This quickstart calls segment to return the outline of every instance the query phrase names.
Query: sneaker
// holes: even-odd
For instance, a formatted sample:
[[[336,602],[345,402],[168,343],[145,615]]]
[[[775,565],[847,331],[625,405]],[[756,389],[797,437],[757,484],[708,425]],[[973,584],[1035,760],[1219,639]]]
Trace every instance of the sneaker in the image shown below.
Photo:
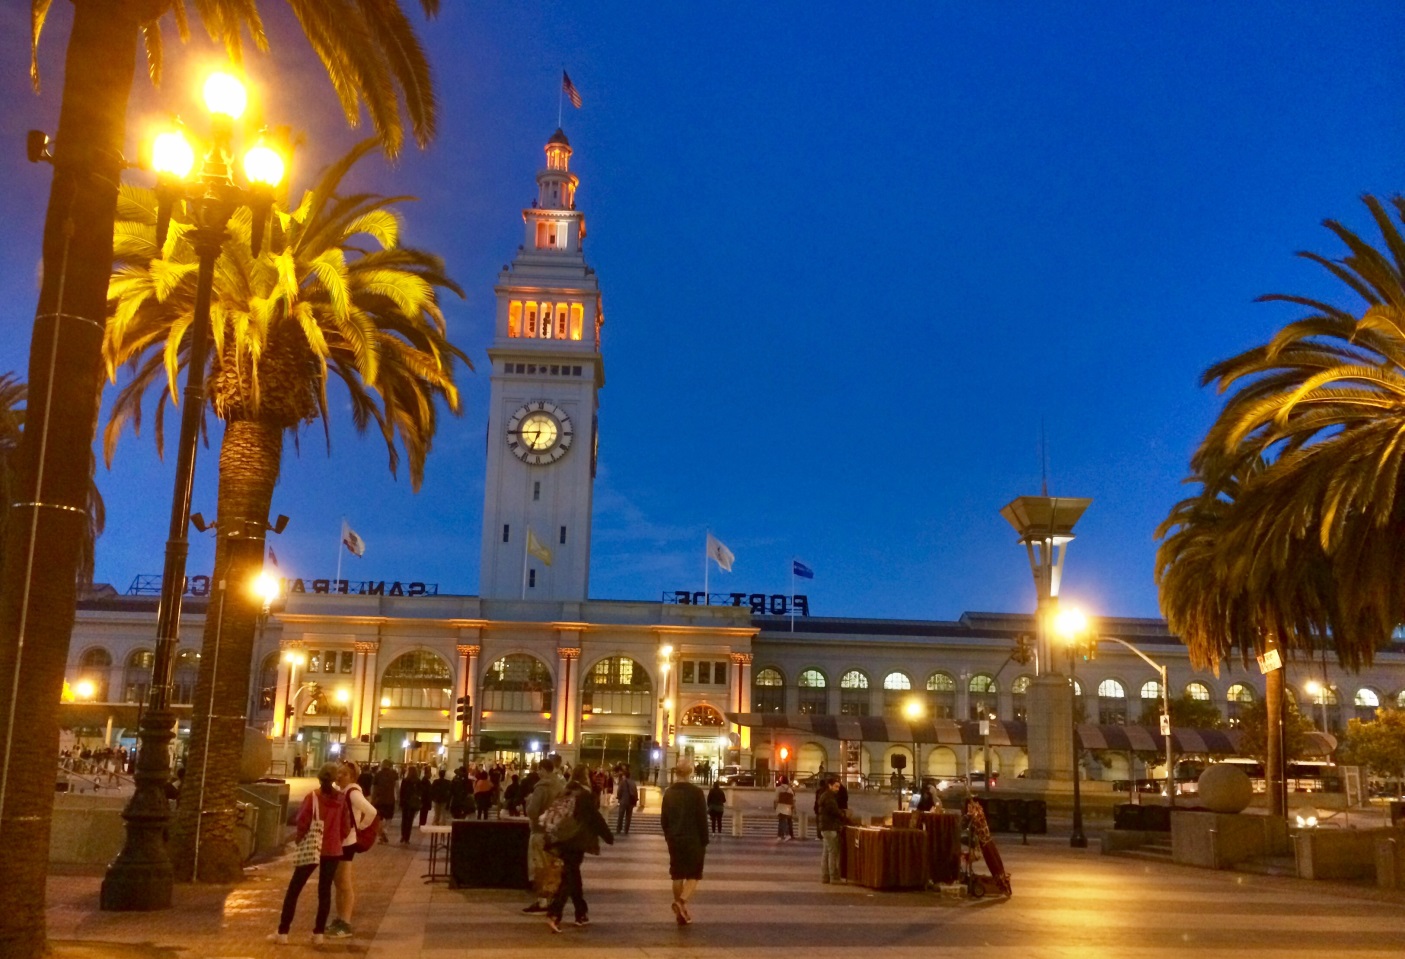
[[[279,933],[275,932],[267,936],[266,940],[271,943],[281,945],[287,945],[289,941],[287,934]]]
[[[588,916],[577,916],[574,921],[574,925],[578,927],[587,927],[591,924]]]
[[[322,945],[324,941],[324,933],[313,933],[311,937],[312,946]]]
[[[354,933],[348,922],[339,919],[335,919],[329,924],[326,931],[328,937],[336,939],[353,937]]]
[[[547,907],[539,902],[533,902],[521,910],[521,912],[526,914],[546,912]]]
[[[547,918],[547,926],[552,933],[560,933],[560,920],[556,917],[548,915]]]

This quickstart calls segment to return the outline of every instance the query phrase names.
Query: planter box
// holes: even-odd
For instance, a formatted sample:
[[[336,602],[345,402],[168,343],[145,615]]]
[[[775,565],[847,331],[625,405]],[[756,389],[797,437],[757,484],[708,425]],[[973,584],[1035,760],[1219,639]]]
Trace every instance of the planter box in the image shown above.
[[[1378,874],[1377,861],[1377,840],[1405,837],[1405,831],[1386,829],[1306,829],[1298,832],[1295,839],[1298,872],[1299,878],[1334,880],[1376,878]]]
[[[1286,853],[1289,847],[1286,823],[1281,819],[1249,814],[1226,814],[1177,810],[1171,813],[1173,862],[1212,869],[1229,869],[1238,863],[1249,859]]]

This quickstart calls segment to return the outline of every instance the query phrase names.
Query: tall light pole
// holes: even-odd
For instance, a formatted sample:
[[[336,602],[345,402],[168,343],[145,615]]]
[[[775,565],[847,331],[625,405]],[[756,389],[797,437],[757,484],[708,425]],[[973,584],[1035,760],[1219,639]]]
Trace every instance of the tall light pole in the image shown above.
[[[205,377],[214,268],[227,236],[226,226],[235,209],[246,204],[254,209],[254,255],[272,202],[272,188],[282,180],[284,161],[261,142],[245,153],[245,189],[236,182],[232,152],[233,128],[248,102],[242,83],[230,74],[216,73],[208,78],[203,89],[213,131],[195,180],[187,180],[195,161],[195,149],[178,130],[160,135],[153,146],[153,163],[158,173],[157,246],[164,246],[172,205],[183,200],[194,224],[188,235],[199,261],[168,535],[159,606],[153,673],[148,706],[140,723],[134,794],[122,814],[127,826],[123,849],[109,867],[101,887],[100,904],[103,910],[144,911],[171,907],[174,873],[164,837],[170,816],[166,790],[171,777],[169,750],[175,719],[170,707],[173,666],[178,643],[188,550],[187,536],[199,430],[205,403]]]
[[[1036,588],[1036,617],[1035,675],[1027,693],[1029,733],[1029,779],[1063,780],[1076,775],[1072,765],[1073,743],[1066,738],[1072,720],[1063,711],[1069,703],[1064,677],[1059,675],[1050,635],[1051,621],[1057,606],[1067,545],[1073,538],[1073,528],[1092,500],[1084,498],[1054,497],[1043,495],[1018,497],[1003,508],[1001,514],[1017,532],[1019,544],[1025,547]]]
[[[921,788],[920,763],[917,723],[925,716],[925,707],[922,701],[916,697],[912,697],[905,702],[903,712],[909,723],[912,737],[913,753],[913,769],[914,789],[913,794],[915,797]]]
[[[1078,762],[1076,701],[1077,688],[1075,667],[1076,649],[1088,627],[1086,616],[1077,609],[1067,608],[1059,611],[1055,619],[1055,631],[1067,642],[1069,667],[1068,685],[1070,706],[1070,728],[1074,752],[1073,775],[1073,820],[1070,846],[1074,848],[1086,848],[1088,844],[1084,833],[1081,803],[1080,767]]]

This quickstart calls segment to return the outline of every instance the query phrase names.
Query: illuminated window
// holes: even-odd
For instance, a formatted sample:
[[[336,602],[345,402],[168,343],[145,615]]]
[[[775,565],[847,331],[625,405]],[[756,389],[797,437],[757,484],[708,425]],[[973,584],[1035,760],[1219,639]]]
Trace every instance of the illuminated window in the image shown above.
[[[554,329],[552,307],[550,303],[543,303],[541,309],[540,337],[544,339],[551,339],[554,335]],[[545,366],[542,371],[545,372]]]
[[[1198,701],[1207,702],[1211,701],[1211,697],[1209,689],[1205,684],[1197,682],[1192,682],[1186,686],[1185,693],[1192,699]]]
[[[106,649],[98,647],[85,650],[79,661],[78,680],[92,683],[94,690],[93,700],[97,702],[106,702],[109,698],[109,680],[113,659]]]
[[[629,657],[612,657],[595,664],[586,676],[582,691],[582,710],[583,714],[598,713],[642,716],[651,714],[654,699],[652,686],[648,675],[642,665]]]
[[[884,693],[883,710],[885,716],[894,717],[902,717],[907,703],[910,699],[911,682],[909,677],[901,672],[893,672],[884,677],[883,684]]]
[[[567,336],[567,316],[568,318],[567,304],[562,303],[557,305],[557,321],[556,338],[564,340]]]
[[[580,341],[582,337],[583,321],[583,306],[577,302],[570,305],[570,340]],[[576,374],[579,375],[579,368],[577,368]]]
[[[542,712],[550,709],[553,685],[549,670],[541,661],[528,654],[511,654],[494,662],[485,673],[482,683],[482,707],[490,711],[521,712]]]
[[[1125,690],[1121,683],[1112,679],[1105,679],[1098,685],[1099,707],[1099,722],[1104,725],[1125,725],[1127,718],[1127,708]]]
[[[985,719],[997,713],[998,707],[998,686],[992,677],[982,674],[977,674],[971,678],[968,684],[968,718],[972,720]]]
[[[532,302],[528,302],[525,307],[527,312],[526,337],[536,337],[537,304]]]
[[[801,713],[807,714],[828,715],[827,680],[823,673],[815,669],[808,669],[800,673],[797,681],[798,691],[798,708]]]
[[[781,673],[776,669],[768,667],[758,671],[753,678],[753,712],[764,713],[779,713],[784,711],[784,679]]]
[[[722,715],[713,707],[705,704],[701,704],[690,708],[683,714],[681,726],[696,726],[719,727],[723,726],[725,721]]]
[[[1144,700],[1160,700],[1162,693],[1160,681],[1149,681],[1142,685],[1140,691],[1140,698]]]
[[[1013,718],[1017,721],[1026,721],[1028,717],[1027,700],[1027,694],[1032,678],[1028,676],[1020,676],[1012,683],[1011,691]]]
[[[521,301],[511,301],[509,305],[508,326],[508,336],[512,338],[520,337],[521,331],[522,310],[523,306]]]
[[[927,693],[927,710],[929,718],[953,718],[955,707],[955,679],[945,672],[936,672],[929,676],[925,685]]]
[[[138,650],[131,652],[126,660],[123,679],[124,693],[124,700],[129,703],[140,703],[146,700],[149,692],[154,662],[154,653],[150,650]]]
[[[199,654],[191,649],[180,649],[176,656],[172,681],[171,702],[175,704],[187,705],[194,703],[194,695],[199,669]]]
[[[840,715],[865,716],[870,715],[869,679],[863,672],[858,670],[849,670],[840,679]]]
[[[1380,705],[1380,696],[1375,690],[1368,688],[1360,688],[1354,698],[1354,705],[1356,709],[1356,718],[1362,722],[1370,722],[1376,718],[1376,711]]]

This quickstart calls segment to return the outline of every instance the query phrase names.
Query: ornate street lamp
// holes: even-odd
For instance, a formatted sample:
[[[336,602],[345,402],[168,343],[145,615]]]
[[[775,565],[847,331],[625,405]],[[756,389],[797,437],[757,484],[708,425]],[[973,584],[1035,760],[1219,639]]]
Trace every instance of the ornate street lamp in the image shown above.
[[[1002,508],[1001,514],[1017,532],[1020,545],[1025,546],[1036,587],[1037,602],[1036,611],[1035,675],[1027,691],[1029,779],[1063,780],[1076,775],[1071,766],[1074,745],[1063,737],[1071,725],[1063,713],[1067,699],[1049,634],[1050,620],[1057,606],[1067,545],[1072,541],[1074,527],[1092,501],[1087,498],[1020,496]]]
[[[909,804],[911,808],[918,797],[922,786],[920,771],[920,755],[919,751],[917,723],[925,717],[925,707],[922,701],[913,696],[904,703],[903,712],[909,724],[912,737],[913,755],[913,787]]]
[[[161,134],[153,145],[152,162],[158,173],[157,246],[164,246],[174,203],[183,202],[195,225],[188,234],[199,261],[168,538],[166,545],[150,696],[140,724],[135,793],[122,813],[126,823],[125,846],[107,870],[99,899],[103,910],[144,911],[171,907],[174,876],[164,836],[170,815],[166,789],[171,777],[169,750],[175,720],[170,708],[172,675],[179,630],[188,551],[187,537],[199,428],[205,400],[204,386],[214,267],[227,236],[226,225],[237,208],[247,205],[253,210],[252,253],[258,254],[275,187],[282,180],[284,163],[278,154],[260,141],[244,155],[244,187],[236,181],[232,152],[234,126],[248,102],[242,83],[230,74],[216,73],[206,81],[204,91],[212,133],[197,175],[190,179],[197,151],[178,129]]]

